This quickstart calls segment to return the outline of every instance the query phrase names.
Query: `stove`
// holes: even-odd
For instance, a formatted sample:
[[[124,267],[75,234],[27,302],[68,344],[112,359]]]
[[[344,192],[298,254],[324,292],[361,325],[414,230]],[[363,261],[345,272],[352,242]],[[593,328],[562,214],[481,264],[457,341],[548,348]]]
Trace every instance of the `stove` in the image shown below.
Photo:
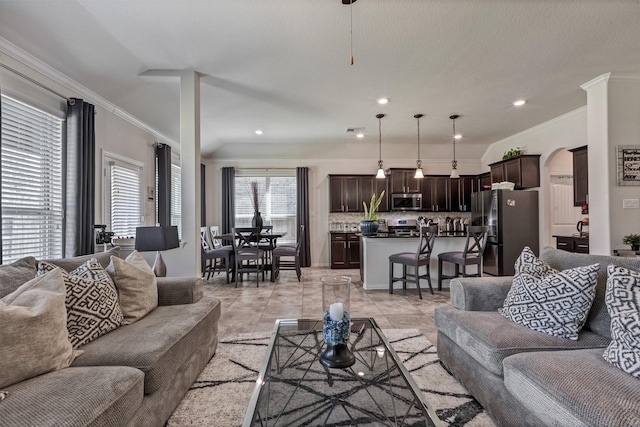
[[[388,219],[387,224],[388,232],[393,234],[400,235],[406,235],[410,236],[415,235],[415,236],[419,235],[418,223],[417,219]]]

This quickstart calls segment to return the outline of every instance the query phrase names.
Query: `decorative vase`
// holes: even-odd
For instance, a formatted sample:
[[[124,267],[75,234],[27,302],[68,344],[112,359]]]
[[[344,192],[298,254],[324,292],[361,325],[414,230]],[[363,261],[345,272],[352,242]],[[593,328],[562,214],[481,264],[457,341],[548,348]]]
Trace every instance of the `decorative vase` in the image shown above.
[[[323,314],[323,337],[326,344],[326,349],[321,353],[319,361],[324,366],[330,368],[346,368],[352,366],[355,362],[355,357],[349,346],[350,324],[350,286],[351,278],[348,276],[326,276],[321,278],[322,288]]]
[[[262,229],[263,225],[263,220],[259,211],[255,211],[252,220],[252,227]]]
[[[361,234],[365,236],[378,234],[377,233],[378,227],[378,225],[377,221],[369,220],[363,220],[360,222],[360,226]]]

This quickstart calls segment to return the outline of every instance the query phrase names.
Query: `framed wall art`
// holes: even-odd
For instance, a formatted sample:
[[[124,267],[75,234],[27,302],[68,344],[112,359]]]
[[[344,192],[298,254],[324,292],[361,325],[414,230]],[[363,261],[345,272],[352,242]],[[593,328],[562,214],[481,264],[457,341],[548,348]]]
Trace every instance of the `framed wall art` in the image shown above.
[[[618,186],[640,185],[640,145],[621,145],[617,147],[617,168]]]

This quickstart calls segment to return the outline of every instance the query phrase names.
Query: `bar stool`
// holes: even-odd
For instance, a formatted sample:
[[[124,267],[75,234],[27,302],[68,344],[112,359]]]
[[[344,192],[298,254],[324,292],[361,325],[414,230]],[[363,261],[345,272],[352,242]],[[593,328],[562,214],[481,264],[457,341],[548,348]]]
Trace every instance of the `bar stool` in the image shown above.
[[[464,251],[450,252],[445,252],[438,255],[438,267],[439,271],[438,282],[438,290],[442,290],[442,280],[455,278],[460,276],[460,266],[462,266],[462,277],[482,277],[482,265],[483,253],[486,245],[488,226],[469,226],[467,230],[467,237]],[[455,271],[454,276],[448,276],[443,274],[443,261],[455,264]],[[466,267],[470,265],[477,265],[477,272],[474,274],[467,274]]]
[[[393,284],[398,281],[403,281],[403,289],[406,289],[406,285],[408,281],[415,283],[418,291],[419,298],[422,299],[422,295],[420,285],[420,279],[427,279],[431,295],[433,292],[430,275],[430,258],[433,247],[434,241],[438,231],[438,225],[420,227],[420,241],[416,253],[406,252],[394,254],[389,256],[389,293],[393,295]],[[393,272],[394,264],[402,264],[402,277],[394,277]],[[415,274],[407,274],[407,266],[411,266],[415,268]],[[419,275],[419,268],[420,266],[425,266],[426,270],[425,274]]]

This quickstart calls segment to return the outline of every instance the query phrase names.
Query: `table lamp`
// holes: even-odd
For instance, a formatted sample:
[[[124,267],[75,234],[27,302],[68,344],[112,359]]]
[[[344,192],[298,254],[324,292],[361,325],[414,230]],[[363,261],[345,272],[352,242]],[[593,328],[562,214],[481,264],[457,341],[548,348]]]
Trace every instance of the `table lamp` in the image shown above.
[[[157,251],[155,261],[152,269],[157,277],[166,277],[166,265],[161,256],[161,251],[179,247],[179,242],[177,226],[149,226],[147,227],[137,227],[136,232],[135,249],[140,252],[151,251]]]

